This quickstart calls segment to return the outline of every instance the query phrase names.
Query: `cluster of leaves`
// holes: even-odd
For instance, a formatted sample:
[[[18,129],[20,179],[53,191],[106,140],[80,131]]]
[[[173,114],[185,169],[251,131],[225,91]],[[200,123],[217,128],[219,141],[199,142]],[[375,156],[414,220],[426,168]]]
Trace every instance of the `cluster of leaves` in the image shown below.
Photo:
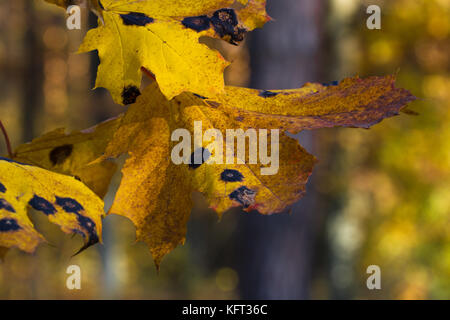
[[[303,196],[306,183],[317,160],[284,132],[297,133],[303,130],[338,126],[368,128],[385,118],[396,115],[414,98],[407,90],[395,88],[394,77],[350,78],[331,85],[308,83],[299,89],[270,91],[224,86],[223,71],[228,64],[217,51],[201,43],[200,36],[217,37],[236,45],[243,40],[245,33],[269,21],[264,0],[89,0],[90,5],[99,18],[99,27],[89,31],[79,51],[97,50],[100,58],[96,86],[108,88],[115,102],[131,106],[121,115],[87,130],[66,134],[63,129],[56,130],[17,148],[13,159],[33,166],[0,161],[0,180],[7,189],[0,212],[0,231],[0,247],[17,247],[32,252],[40,239],[26,215],[25,209],[27,205],[44,212],[65,231],[80,233],[85,237],[86,247],[100,239],[101,221],[100,198],[105,195],[117,166],[110,161],[126,153],[128,157],[122,169],[122,180],[109,213],[126,216],[133,221],[137,229],[137,240],[147,242],[157,267],[166,254],[184,242],[187,223],[192,206],[191,193],[198,190],[205,195],[209,204],[220,215],[233,205],[267,214],[281,212]],[[207,129],[246,129],[250,128],[281,129],[279,171],[273,176],[260,175],[261,164],[247,164],[246,159],[236,159],[235,164],[200,165],[191,163],[176,165],[171,161],[172,140],[170,132],[183,127],[192,133],[194,121],[201,121]],[[51,183],[47,192],[35,187],[40,178],[34,171],[47,174]],[[152,74],[156,80],[141,92],[140,85],[143,71]],[[29,184],[7,175],[12,169],[20,171],[21,176],[29,176]],[[72,1],[46,0],[64,7]],[[16,229],[6,226],[12,223],[21,227]],[[41,206],[34,206],[37,196]],[[202,150],[210,148],[205,142]],[[13,211],[21,212],[19,218]],[[212,156],[217,150],[209,150]]]

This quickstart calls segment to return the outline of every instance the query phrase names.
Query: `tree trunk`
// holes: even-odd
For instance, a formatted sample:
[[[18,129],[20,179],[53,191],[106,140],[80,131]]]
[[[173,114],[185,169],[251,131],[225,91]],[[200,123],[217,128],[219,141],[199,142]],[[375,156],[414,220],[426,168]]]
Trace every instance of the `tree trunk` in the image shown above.
[[[291,216],[287,213],[269,216],[264,216],[252,213],[240,216],[239,227],[238,270],[240,278],[241,299],[308,299],[309,295],[312,273],[313,250],[319,218],[315,213],[315,194],[311,187],[313,181],[309,182],[306,197],[293,206]],[[318,80],[320,74],[322,35],[321,24],[325,10],[324,1],[296,0],[277,0],[268,3],[268,12],[277,22],[267,24],[264,29],[253,32],[250,44],[252,73],[251,86],[260,89],[274,89],[297,88],[306,82]],[[299,135],[300,142],[309,152],[313,151],[313,136],[309,131]]]

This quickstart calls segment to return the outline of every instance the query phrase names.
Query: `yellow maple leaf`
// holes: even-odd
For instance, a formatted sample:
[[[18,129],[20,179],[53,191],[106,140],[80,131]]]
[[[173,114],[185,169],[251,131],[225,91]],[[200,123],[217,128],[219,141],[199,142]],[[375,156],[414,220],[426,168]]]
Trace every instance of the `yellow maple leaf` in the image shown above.
[[[127,152],[129,156],[122,170],[123,177],[110,213],[126,216],[133,221],[137,229],[137,240],[148,243],[157,267],[165,255],[185,240],[186,226],[192,206],[191,193],[196,190],[205,194],[210,206],[221,214],[231,206],[241,206],[247,210],[255,209],[264,214],[271,214],[281,211],[302,197],[305,191],[305,185],[316,161],[314,157],[307,153],[295,140],[281,132],[279,139],[279,165],[275,175],[266,175],[261,172],[267,165],[249,162],[249,144],[243,156],[233,151],[233,161],[228,164],[207,164],[208,157],[216,159],[220,149],[225,153],[230,150],[228,146],[211,148],[210,142],[200,142],[192,154],[184,155],[186,162],[175,164],[172,160],[172,152],[176,146],[171,134],[178,128],[184,128],[195,136],[195,121],[201,121],[205,130],[214,128],[222,131],[255,128],[279,128],[295,132],[306,129],[339,126],[367,128],[387,117],[395,115],[409,102],[415,99],[408,91],[394,88],[394,77],[375,77],[367,79],[352,78],[342,81],[339,85],[327,87],[319,84],[308,84],[299,89],[272,91],[227,87],[226,94],[215,101],[189,93],[185,93],[168,102],[156,84],[150,85],[136,103],[132,105],[122,118],[115,134],[105,151],[103,158],[116,157]],[[192,164],[196,149],[201,149],[203,160],[198,164]]]
[[[299,89],[285,90],[261,90],[233,87],[226,87],[225,93],[216,99],[211,99],[190,93],[184,93],[168,101],[155,83],[146,88],[143,94],[124,114],[97,127],[67,135],[58,130],[17,148],[17,158],[30,161],[34,164],[56,171],[74,175],[87,167],[100,165],[108,159],[125,154],[129,155],[122,169],[123,177],[109,213],[123,215],[132,220],[137,229],[137,240],[148,243],[157,267],[165,255],[185,240],[186,226],[192,207],[191,193],[198,190],[205,195],[210,206],[220,215],[230,207],[240,206],[246,210],[256,210],[263,214],[279,213],[305,194],[305,186],[317,160],[301,147],[296,140],[286,135],[284,131],[296,133],[302,130],[339,126],[367,128],[404,110],[407,103],[416,99],[406,90],[394,87],[394,76],[346,79],[338,84],[327,86],[316,83],[308,83]],[[262,174],[263,170],[270,169],[269,163],[250,163],[250,145],[246,145],[245,154],[241,155],[234,149],[222,144],[222,155],[233,149],[232,162],[209,164],[205,156],[213,159],[218,156],[220,148],[205,139],[192,149],[192,153],[184,154],[183,162],[175,163],[171,156],[178,143],[172,139],[173,132],[183,127],[192,136],[195,132],[195,123],[202,121],[201,133],[214,128],[225,134],[226,130],[271,129],[282,129],[279,138],[279,161],[277,170],[271,175]],[[74,144],[72,153],[58,165],[54,166],[51,160],[52,150],[66,144]],[[98,179],[97,188],[106,190],[113,172]],[[197,165],[192,158],[199,148],[204,159]],[[272,136],[266,142],[271,146]]]
[[[234,0],[106,0],[96,1],[90,0],[91,6],[98,14],[102,22],[100,26],[89,31],[80,47],[79,52],[98,50],[100,61],[97,77],[96,87],[103,87],[108,89],[116,103],[127,105],[133,103],[140,94],[140,86],[142,77],[141,66],[154,73],[163,94],[169,99],[185,91],[193,92],[203,96],[214,97],[224,92],[223,71],[229,64],[219,52],[198,41],[200,37],[207,36],[221,38],[235,45],[243,40],[245,33],[261,26],[270,19],[265,11],[265,1],[257,0],[240,0],[241,7],[233,8]],[[67,1],[47,0],[63,7],[68,5]]]
[[[111,179],[115,172],[117,167],[116,163],[106,160],[91,164],[89,163],[100,157],[111,139],[119,123],[120,115],[118,118],[110,120],[83,131],[77,131],[67,134],[64,129],[57,129],[33,140],[32,142],[23,144],[16,148],[14,155],[14,160],[26,163],[59,173],[76,177],[102,198],[106,195]]]
[[[16,247],[31,254],[40,243],[45,241],[44,237],[35,229],[27,214],[27,209],[31,207],[47,216],[50,222],[58,225],[65,233],[73,233],[83,235],[85,245],[79,250],[81,251],[101,240],[101,218],[103,214],[103,201],[82,183],[74,178],[49,171],[43,169],[4,158],[0,158],[0,253],[4,254],[6,249]]]
[[[406,104],[417,99],[407,90],[395,87],[395,77],[391,75],[384,77],[371,77],[363,79],[358,77],[348,78],[332,85],[315,83],[307,83],[299,89],[285,90],[259,90],[237,87],[227,87],[226,94],[216,101],[220,102],[220,107],[226,115],[226,121],[238,120],[243,127],[276,128],[287,130],[292,133],[297,133],[302,130],[336,126],[368,128],[388,117],[398,115],[399,111],[407,113]],[[210,105],[217,106],[213,101]]]

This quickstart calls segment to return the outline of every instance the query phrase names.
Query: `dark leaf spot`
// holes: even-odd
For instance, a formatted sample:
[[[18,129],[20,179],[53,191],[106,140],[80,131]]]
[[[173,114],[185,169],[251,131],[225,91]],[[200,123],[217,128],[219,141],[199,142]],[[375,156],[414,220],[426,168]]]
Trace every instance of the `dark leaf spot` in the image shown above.
[[[239,171],[231,169],[225,169],[221,174],[221,180],[228,182],[238,182],[243,181],[243,176]]]
[[[238,21],[237,16],[234,9],[225,8],[215,11],[211,19],[211,22],[213,26],[216,33],[222,38],[226,40],[232,44],[237,45],[237,43],[242,41],[247,30],[242,28],[238,27]]]
[[[120,16],[122,19],[124,24],[127,25],[132,26],[130,25],[139,26],[144,26],[150,23],[154,23],[154,19],[142,13],[132,12],[128,14],[121,14]]]
[[[85,230],[88,236],[88,240],[83,246],[75,255],[79,254],[80,253],[89,247],[99,242],[99,238],[96,230],[96,226],[93,220],[88,217],[86,217],[77,213],[74,213],[77,215],[77,219],[80,226],[82,228]],[[79,230],[75,229],[74,228],[73,232],[80,234],[85,238],[86,234]]]
[[[243,186],[233,191],[229,196],[230,199],[238,202],[245,208],[247,208],[253,204],[254,205],[256,192],[247,188],[246,186]]]
[[[198,97],[199,98],[204,100],[209,99],[207,97],[199,95],[200,94],[195,94],[194,92],[194,96]]]
[[[201,16],[191,17],[187,17],[183,19],[182,24],[187,28],[189,28],[199,32],[210,29],[210,19],[207,15],[203,15]]]
[[[0,184],[0,192],[5,193],[7,189],[6,188],[1,182]]]
[[[124,105],[127,105],[135,103],[138,96],[142,95],[141,94],[140,90],[135,86],[130,85],[125,88],[124,89],[122,92],[122,101]]]
[[[98,3],[101,9],[104,10],[105,10],[103,4],[102,6],[101,0],[98,0]]]
[[[53,204],[48,201],[45,199],[36,195],[34,195],[34,197],[29,201],[29,205],[34,208],[34,209],[42,212],[47,215],[55,214],[57,211]]]
[[[326,87],[331,86],[337,86],[339,85],[339,81],[333,81],[329,83],[322,83],[322,85]]]
[[[65,145],[59,146],[51,150],[50,154],[49,155],[50,160],[54,166],[58,164],[62,164],[71,154],[73,150],[73,145],[69,144]]]
[[[68,212],[69,213],[80,213],[78,212],[84,210],[84,207],[74,199],[70,198],[61,198],[57,196],[56,197],[56,204],[62,207],[64,211]]]
[[[259,93],[260,98],[261,97],[266,98],[276,97],[275,96],[279,95],[279,93],[269,91],[265,90],[264,90]]]
[[[72,232],[76,234],[80,235],[84,238],[85,237],[85,233],[83,231],[76,229],[72,229]]]
[[[21,226],[19,226],[16,220],[11,218],[2,218],[4,219],[0,219],[0,232],[8,232],[12,231],[13,232],[22,229]]]
[[[3,209],[13,213],[17,212],[15,210],[9,202],[4,199],[0,199],[0,209]]]
[[[196,169],[198,168],[205,162],[210,158],[211,154],[207,149],[202,147],[195,150],[191,155],[191,157],[189,167],[192,169]],[[197,154],[201,155],[197,157],[201,158],[201,163],[195,163],[195,155]]]
[[[214,12],[213,16],[211,19],[215,27],[217,27],[217,32],[220,32],[220,35],[223,36],[228,33],[229,33],[233,32],[234,28],[234,27],[238,25],[238,21],[237,16],[234,9],[226,8],[222,9],[220,9]]]

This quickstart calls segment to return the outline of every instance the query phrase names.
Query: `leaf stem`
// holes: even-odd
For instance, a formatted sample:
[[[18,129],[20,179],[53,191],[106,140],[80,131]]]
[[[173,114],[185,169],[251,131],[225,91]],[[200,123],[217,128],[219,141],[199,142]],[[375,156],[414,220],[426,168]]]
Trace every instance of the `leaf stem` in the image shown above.
[[[5,141],[9,157],[12,159],[13,158],[13,154],[9,137],[5,128],[1,120],[0,121],[0,128],[4,136]]]

